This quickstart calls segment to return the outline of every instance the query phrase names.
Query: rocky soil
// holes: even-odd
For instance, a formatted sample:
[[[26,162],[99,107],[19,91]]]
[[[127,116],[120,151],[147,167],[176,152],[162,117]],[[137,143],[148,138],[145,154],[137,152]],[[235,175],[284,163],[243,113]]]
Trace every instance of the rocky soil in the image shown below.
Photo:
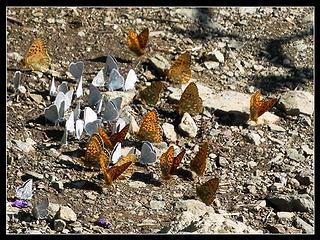
[[[52,233],[219,233],[314,233],[314,104],[313,100],[314,40],[314,20],[312,8],[264,7],[242,8],[7,8],[7,229],[7,233]],[[192,54],[192,81],[196,82],[205,107],[203,116],[191,117],[185,114],[189,124],[181,126],[181,120],[172,107],[186,86],[179,88],[169,85],[156,106],[165,141],[155,145],[158,157],[171,144],[188,150],[177,174],[169,181],[162,181],[158,159],[152,167],[137,166],[136,171],[130,178],[117,179],[111,187],[105,185],[102,174],[82,166],[79,161],[89,137],[84,135],[80,141],[70,137],[67,145],[61,144],[65,123],[56,126],[44,119],[44,108],[52,103],[49,92],[52,75],[57,83],[67,81],[69,88],[76,88],[76,82],[68,71],[69,63],[80,60],[84,62],[84,96],[80,101],[82,110],[87,105],[88,85],[103,66],[107,55],[111,54],[118,60],[120,71],[125,77],[131,67],[136,71],[139,79],[134,94],[103,91],[107,96],[123,96],[125,104],[121,107],[132,114],[139,126],[144,114],[153,109],[131,99],[152,80],[162,79],[158,73],[171,63],[178,55],[187,50]],[[23,71],[21,83],[24,91],[15,91],[13,84],[13,73],[21,69],[20,62],[32,41],[36,36],[47,40],[48,52],[53,62],[51,74]],[[258,88],[264,96],[281,97],[278,106],[262,115],[260,125],[248,122],[249,98]],[[150,33],[147,53],[138,64],[137,58],[128,50],[126,43],[128,30],[142,31],[145,27],[149,27]],[[205,177],[199,177],[190,172],[189,164],[203,140],[212,142]],[[219,177],[220,183],[213,205],[207,206],[201,202],[195,190],[199,184],[213,177]],[[16,188],[29,178],[33,178],[33,195],[28,207],[19,209],[10,205]],[[49,201],[49,215],[38,220],[31,210],[45,196]],[[127,136],[127,146],[135,142],[139,151],[141,146],[132,132]],[[105,219],[106,225],[95,223],[101,217]],[[73,101],[72,110],[77,105]]]

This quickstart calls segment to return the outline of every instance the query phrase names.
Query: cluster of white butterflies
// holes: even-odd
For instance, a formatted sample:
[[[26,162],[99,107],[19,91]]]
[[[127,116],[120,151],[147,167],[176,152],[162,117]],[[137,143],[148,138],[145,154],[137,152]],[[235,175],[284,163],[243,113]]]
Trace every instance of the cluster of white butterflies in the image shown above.
[[[105,66],[101,69],[97,75],[89,85],[88,106],[83,109],[83,118],[80,118],[81,113],[80,104],[78,104],[74,111],[70,113],[68,117],[66,117],[65,130],[61,141],[63,144],[67,144],[68,134],[74,135],[79,141],[84,129],[87,134],[91,136],[102,123],[102,121],[105,121],[114,123],[119,117],[122,100],[123,98],[119,97],[112,99],[106,99],[97,87],[105,86],[110,91],[121,89],[125,91],[130,90],[135,88],[135,84],[138,80],[134,70],[131,69],[125,82],[118,70],[118,64],[114,57],[108,55]],[[50,96],[56,96],[56,100],[52,105],[45,109],[45,117],[49,120],[55,123],[60,122],[64,120],[65,111],[70,107],[73,95],[73,92],[67,92],[68,89],[66,83],[64,82],[56,89],[53,78],[50,90]],[[82,81],[82,76],[84,68],[83,61],[69,64],[69,71],[74,78],[79,82],[75,94],[76,98],[83,96]],[[120,131],[122,129],[118,122],[114,126],[114,130]],[[126,124],[124,122],[121,126]]]

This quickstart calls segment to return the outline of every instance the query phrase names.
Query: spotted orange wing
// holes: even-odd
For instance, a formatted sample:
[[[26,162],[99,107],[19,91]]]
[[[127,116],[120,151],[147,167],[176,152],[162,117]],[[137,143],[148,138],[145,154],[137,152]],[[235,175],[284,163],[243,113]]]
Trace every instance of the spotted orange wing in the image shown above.
[[[113,181],[117,179],[122,173],[126,171],[128,167],[132,164],[132,161],[128,161],[120,165],[115,165],[110,168],[106,170],[103,168],[100,169],[103,171],[105,182],[107,185],[111,185]]]
[[[200,96],[199,95],[198,89],[195,83],[191,82],[186,88],[182,94],[178,104],[177,110],[180,115],[182,115],[186,112],[193,116],[203,112],[203,102]]]
[[[190,53],[186,52],[182,54],[172,63],[172,64],[170,68],[164,73],[166,73],[166,77],[170,82],[178,84],[185,83],[186,83],[190,80],[191,76],[191,57]]]
[[[257,121],[258,117],[260,116],[273,107],[278,101],[278,99],[276,98],[272,98],[261,100],[260,101],[261,95],[261,94],[260,90],[258,90],[251,96],[250,101],[250,119],[254,121]]]
[[[123,157],[120,159],[119,160],[116,164],[117,166],[122,165],[128,162],[132,162],[132,163],[119,177],[120,179],[123,175],[123,177],[130,177],[133,173],[135,170],[135,164],[134,164],[137,160],[137,158],[135,154],[128,154],[127,156]]]
[[[115,146],[117,142],[121,142],[121,144],[124,140],[128,132],[130,125],[128,124],[119,132],[117,132],[115,133],[110,136],[110,140],[114,148],[114,146]]]
[[[149,112],[144,116],[144,117],[140,127],[139,131],[137,135],[138,138],[143,141],[156,142],[161,142],[162,140],[161,128],[160,127],[158,121],[158,116],[156,111],[154,110]]]
[[[45,43],[43,39],[39,38],[36,38],[32,43],[30,47],[22,60],[22,65],[27,68],[32,70],[33,71],[39,71],[43,72],[48,71],[51,63],[51,60],[49,56],[45,47]]]
[[[167,180],[168,179],[170,179],[171,175],[174,174],[175,171],[180,164],[183,158],[186,151],[184,150],[179,153],[175,158],[174,155],[174,150],[173,146],[170,146],[167,151],[162,154],[160,158],[160,168],[162,173],[162,177]]]
[[[95,166],[98,162],[101,152],[105,152],[108,155],[110,155],[109,151],[106,149],[104,147],[103,141],[99,134],[96,133],[92,135],[88,143],[87,144],[85,155],[83,161],[84,164],[88,166]]]
[[[197,187],[196,190],[197,194],[200,198],[206,205],[210,205],[213,201],[215,199],[215,195],[219,185],[219,179],[217,178],[212,178],[203,184]]]
[[[206,160],[209,154],[208,149],[208,142],[204,142],[200,147],[200,148],[198,152],[195,157],[191,160],[190,165],[190,169],[196,173],[197,175],[202,176],[204,175],[206,168]]]
[[[138,36],[134,31],[130,30],[129,31],[127,42],[128,48],[138,56],[139,56],[143,55],[148,41],[149,33],[149,29],[147,28],[146,27]]]
[[[114,146],[110,138],[105,131],[101,128],[97,128],[97,131],[99,135],[102,139],[104,143],[104,145],[108,150],[112,151],[112,150]]]
[[[153,81],[150,86],[147,87],[140,92],[140,97],[143,102],[150,106],[152,106],[156,105],[159,99],[164,86],[163,82],[159,81]]]

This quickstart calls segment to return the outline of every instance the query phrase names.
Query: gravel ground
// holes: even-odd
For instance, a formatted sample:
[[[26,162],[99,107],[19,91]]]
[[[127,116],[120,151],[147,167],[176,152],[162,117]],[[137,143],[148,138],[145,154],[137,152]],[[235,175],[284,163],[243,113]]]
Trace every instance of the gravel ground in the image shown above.
[[[181,233],[314,233],[314,176],[313,159],[314,137],[313,93],[314,25],[313,8],[264,7],[242,8],[7,8],[7,233],[13,234],[22,233]],[[173,110],[171,100],[181,93],[181,89],[171,86],[166,88],[160,102],[155,107],[159,114],[160,125],[166,129],[164,123],[174,125],[165,134],[164,143],[156,145],[157,157],[171,144],[188,150],[177,174],[168,182],[161,180],[159,160],[151,167],[136,166],[136,172],[129,178],[117,179],[111,187],[105,185],[102,175],[97,171],[83,167],[78,161],[90,136],[85,136],[79,141],[74,138],[68,139],[68,146],[60,143],[64,130],[64,123],[57,126],[45,120],[43,110],[53,102],[48,94],[53,74],[58,85],[65,80],[70,88],[75,88],[77,84],[68,71],[69,63],[80,60],[84,62],[83,84],[85,97],[80,101],[82,110],[87,105],[88,85],[103,66],[107,55],[113,55],[118,61],[121,74],[125,76],[131,67],[136,71],[139,81],[134,95],[151,80],[162,78],[156,72],[161,69],[153,59],[164,57],[160,65],[172,61],[180,54],[187,50],[192,54],[192,80],[199,84],[199,93],[205,103],[204,115],[193,117],[196,127],[196,136],[182,134],[178,127],[181,120]],[[235,110],[237,93],[249,97],[256,89],[260,89],[263,95],[277,97],[284,103],[286,94],[296,94],[301,105],[296,107],[286,102],[286,112],[277,107],[269,112],[278,119],[271,124],[231,124],[220,117],[217,110]],[[46,39],[48,52],[52,60],[51,74],[40,74],[22,70],[21,84],[27,89],[24,93],[15,92],[12,79],[15,71],[21,70],[20,62],[32,41],[36,36]],[[147,26],[150,32],[147,53],[139,61],[129,50],[125,42],[130,28],[140,33]],[[212,143],[205,176],[199,178],[190,172],[189,164],[203,140]],[[33,196],[28,208],[11,207],[10,201],[15,194],[15,189],[31,176],[33,180]],[[196,186],[213,177],[219,177],[220,183],[214,203],[207,207],[196,194]],[[126,97],[128,104],[138,124],[151,108]],[[45,196],[49,202],[49,215],[42,219],[35,219],[32,209]],[[220,108],[214,99],[220,94],[225,97],[228,91],[232,91],[232,96],[227,101],[228,109]],[[106,219],[105,226],[99,226],[95,223],[100,216]],[[137,139],[131,133],[127,138],[128,146]],[[209,91],[212,98],[206,97],[200,85]],[[246,112],[249,108],[249,100],[243,103]],[[311,100],[304,104],[309,94]],[[71,109],[77,105],[73,101]],[[287,109],[299,109],[291,112]],[[117,90],[113,96],[120,94]]]

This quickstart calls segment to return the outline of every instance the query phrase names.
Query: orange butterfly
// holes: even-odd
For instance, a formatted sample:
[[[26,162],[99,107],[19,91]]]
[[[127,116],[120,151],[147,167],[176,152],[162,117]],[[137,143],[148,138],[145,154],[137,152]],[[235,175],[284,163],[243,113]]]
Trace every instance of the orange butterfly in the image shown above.
[[[101,169],[103,173],[105,182],[107,185],[111,185],[113,181],[117,179],[122,173],[124,173],[133,162],[136,158],[137,157],[133,154],[130,154],[127,156],[120,159],[115,165],[110,168],[108,168],[108,164],[107,164],[109,156],[108,154],[102,153],[99,158],[100,166]]]
[[[190,69],[191,63],[191,57],[190,53],[186,52],[182,54],[172,63],[172,64],[170,68],[165,71],[166,79],[173,83],[179,84],[183,83],[187,83],[190,80],[191,76],[191,67]]]
[[[103,140],[105,145],[108,150],[112,151],[112,150],[117,142],[123,142],[129,129],[130,124],[127,124],[121,131],[113,134],[109,137],[105,131],[101,128],[99,128],[97,129],[99,134]]]
[[[155,142],[161,142],[162,140],[162,136],[161,129],[158,122],[158,116],[156,111],[154,110],[150,112],[149,112],[146,114],[145,115],[142,122],[138,134],[137,132],[137,136],[140,140],[144,141]]]
[[[150,106],[155,106],[159,99],[164,86],[163,82],[159,81],[155,81],[151,83],[151,85],[147,87],[140,92],[140,97],[143,102]]]
[[[96,133],[92,135],[88,143],[87,142],[87,147],[84,158],[81,159],[85,165],[90,166],[95,166],[98,162],[100,155],[103,153],[109,156],[111,154],[110,153],[105,147],[104,149],[104,144],[102,139],[100,135]],[[108,161],[108,165],[109,163],[109,157],[105,160]]]
[[[162,174],[162,177],[167,180],[168,178],[169,180],[171,176],[177,168],[181,162],[183,158],[186,151],[183,149],[175,158],[174,155],[174,150],[173,146],[170,146],[167,151],[162,154],[160,158],[160,166]]]
[[[270,109],[277,103],[279,99],[273,98],[266,99],[262,100],[260,100],[261,94],[260,90],[258,90],[251,96],[250,103],[250,119],[254,121],[257,121],[258,117],[260,116]]]
[[[43,72],[48,71],[51,63],[51,60],[46,50],[44,41],[42,39],[38,38],[37,37],[32,43],[30,47],[22,60],[22,65],[27,68],[32,70],[33,71],[39,71]]]
[[[182,94],[178,104],[177,110],[180,115],[182,115],[186,112],[193,116],[203,112],[203,102],[199,94],[197,86],[194,82],[191,82],[186,88]]]
[[[148,41],[149,34],[149,30],[150,29],[146,28],[138,35],[134,31],[130,30],[128,35],[127,42],[128,48],[138,56],[139,56],[143,55]]]
[[[206,205],[210,205],[213,201],[215,199],[215,195],[219,185],[219,179],[217,178],[212,178],[203,184],[197,187],[196,190],[197,194],[200,198]]]
[[[204,142],[200,147],[200,148],[198,152],[195,157],[191,160],[190,165],[190,169],[196,173],[197,175],[202,176],[204,175],[206,168],[206,160],[209,154],[208,149],[208,142]]]

